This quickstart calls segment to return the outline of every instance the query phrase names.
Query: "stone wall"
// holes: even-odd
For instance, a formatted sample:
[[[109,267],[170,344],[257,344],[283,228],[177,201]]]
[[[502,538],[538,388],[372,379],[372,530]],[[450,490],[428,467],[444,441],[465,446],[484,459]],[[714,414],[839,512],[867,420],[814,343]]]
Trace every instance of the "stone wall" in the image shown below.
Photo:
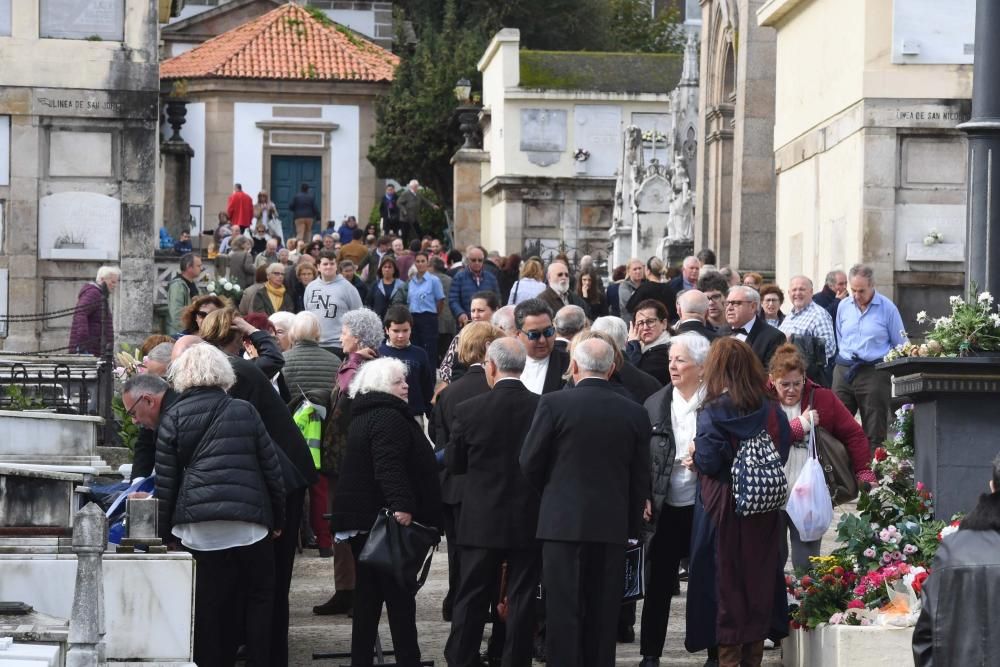
[[[117,340],[135,341],[146,335],[151,322],[153,233],[157,124],[157,20],[155,4],[144,0],[123,0],[124,18],[121,42],[86,39],[39,40],[43,21],[37,0],[13,3],[12,36],[0,38],[0,115],[10,118],[10,185],[0,184],[0,206],[5,206],[0,267],[9,269],[9,301],[11,314],[28,314],[73,307],[81,284],[93,279],[102,264],[120,265],[124,275],[113,304]],[[2,347],[7,351],[35,351],[67,346],[70,320],[66,318],[45,323],[13,323]]]
[[[588,253],[602,264],[609,256],[608,232],[611,228],[615,179],[522,177],[508,176],[492,179],[483,186],[482,191],[487,198],[491,216],[486,225],[483,241],[490,250],[495,249],[503,253],[519,253],[524,258],[537,254],[547,260],[562,251],[572,259]]]
[[[764,0],[703,0],[702,46],[701,53],[697,166],[697,187],[695,246],[715,249],[720,264],[768,274],[774,270],[775,216],[775,190],[773,170],[773,150],[775,51],[774,29],[757,26],[756,12],[764,4]]]

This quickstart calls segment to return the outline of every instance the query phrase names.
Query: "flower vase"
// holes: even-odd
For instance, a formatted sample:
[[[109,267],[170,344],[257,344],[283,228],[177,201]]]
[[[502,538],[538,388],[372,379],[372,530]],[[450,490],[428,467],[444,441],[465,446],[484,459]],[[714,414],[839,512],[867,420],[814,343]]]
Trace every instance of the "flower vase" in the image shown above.
[[[587,161],[581,161],[577,160],[575,163],[575,173],[578,175],[586,175],[588,170],[587,169]]]

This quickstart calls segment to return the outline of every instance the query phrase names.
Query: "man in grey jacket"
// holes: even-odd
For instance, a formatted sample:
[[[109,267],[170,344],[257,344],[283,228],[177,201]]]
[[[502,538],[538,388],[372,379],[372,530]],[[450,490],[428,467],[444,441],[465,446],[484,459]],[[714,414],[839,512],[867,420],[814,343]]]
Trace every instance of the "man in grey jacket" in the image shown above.
[[[320,275],[306,287],[303,302],[305,310],[314,312],[320,320],[321,329],[320,346],[343,359],[341,336],[341,322],[345,313],[363,307],[357,288],[337,273],[338,265],[335,251],[320,251],[318,270]]]

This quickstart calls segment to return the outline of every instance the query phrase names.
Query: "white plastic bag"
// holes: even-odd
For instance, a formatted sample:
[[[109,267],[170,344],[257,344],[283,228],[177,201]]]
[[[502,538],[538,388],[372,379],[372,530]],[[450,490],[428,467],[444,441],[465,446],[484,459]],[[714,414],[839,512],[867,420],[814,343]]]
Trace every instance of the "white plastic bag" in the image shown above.
[[[809,434],[808,458],[789,494],[786,511],[798,531],[800,539],[805,542],[820,540],[830,525],[833,517],[832,503],[821,466],[816,455],[814,428]]]

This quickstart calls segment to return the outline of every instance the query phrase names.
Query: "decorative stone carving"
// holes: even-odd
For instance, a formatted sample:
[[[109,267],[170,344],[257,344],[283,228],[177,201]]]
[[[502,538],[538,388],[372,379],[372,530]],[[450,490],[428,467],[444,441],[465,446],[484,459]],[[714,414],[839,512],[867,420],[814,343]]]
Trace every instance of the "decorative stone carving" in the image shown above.
[[[670,94],[670,112],[662,118],[654,114],[637,115],[624,133],[622,156],[616,188],[612,225],[609,235],[613,243],[612,267],[624,263],[632,256],[647,257],[655,253],[674,265],[693,248],[696,184],[690,180],[695,169],[698,110],[698,38],[691,34],[686,45],[684,67],[680,83]],[[665,164],[657,158],[660,154],[667,156]]]

